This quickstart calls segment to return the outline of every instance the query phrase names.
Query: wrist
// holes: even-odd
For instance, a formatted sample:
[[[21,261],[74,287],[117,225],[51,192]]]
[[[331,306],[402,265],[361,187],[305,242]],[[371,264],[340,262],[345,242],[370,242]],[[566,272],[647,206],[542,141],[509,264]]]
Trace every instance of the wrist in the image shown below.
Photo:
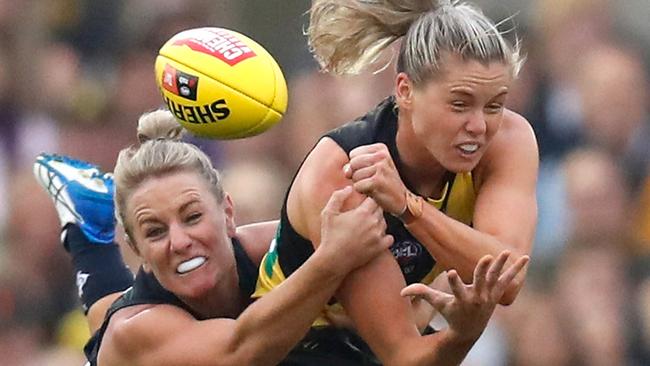
[[[468,333],[464,333],[456,331],[456,329],[448,328],[443,331],[446,333],[444,338],[448,341],[447,342],[455,344],[459,346],[467,346],[471,347],[478,339],[482,333],[481,331],[478,335],[472,335]]]
[[[424,202],[423,198],[413,193],[406,189],[405,192],[405,202],[404,209],[399,213],[393,215],[395,216],[406,225],[410,224],[419,218],[423,215],[423,210]]]
[[[308,260],[319,275],[327,280],[334,280],[338,278],[343,278],[348,271],[346,263],[338,258],[336,252],[331,251],[327,248],[320,246]]]

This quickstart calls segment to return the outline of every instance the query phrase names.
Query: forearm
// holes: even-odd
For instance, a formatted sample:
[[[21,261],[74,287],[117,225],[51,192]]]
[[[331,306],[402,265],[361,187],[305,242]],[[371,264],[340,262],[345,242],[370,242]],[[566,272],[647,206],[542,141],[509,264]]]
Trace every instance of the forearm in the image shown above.
[[[337,296],[356,326],[359,334],[368,344],[385,366],[407,366],[459,364],[475,340],[474,337],[462,340],[459,336],[467,337],[467,335],[455,335],[446,330],[427,336],[421,336],[415,326],[411,306],[407,298],[400,296],[400,290],[404,288],[405,283],[398,266],[391,254],[386,253],[348,275],[337,292]]]
[[[449,217],[432,206],[424,204],[423,215],[405,226],[427,249],[436,260],[446,269],[455,269],[464,281],[470,283],[475,266],[482,257],[489,254],[495,257],[504,250],[510,250],[512,255],[508,262],[512,263],[522,255],[529,254],[522,251],[512,244],[501,241],[491,235],[482,232]],[[505,294],[502,302],[506,304],[511,303],[521,287],[525,275],[523,271],[518,278],[511,284]]]
[[[328,269],[329,262],[322,256],[317,252],[279,286],[254,303],[237,319],[235,344],[241,347],[242,352],[259,357],[253,360],[253,364],[275,364],[282,360],[306,333],[314,320],[334,293],[344,277],[344,273],[334,273]]]

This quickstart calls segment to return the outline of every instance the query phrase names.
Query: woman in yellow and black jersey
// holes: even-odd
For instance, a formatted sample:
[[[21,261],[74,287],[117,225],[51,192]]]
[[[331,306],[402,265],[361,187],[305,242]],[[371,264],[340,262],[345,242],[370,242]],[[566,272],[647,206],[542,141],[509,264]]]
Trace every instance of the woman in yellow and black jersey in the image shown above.
[[[328,354],[327,361],[343,366],[350,361],[354,365],[374,364],[378,362],[366,344],[355,333],[345,329],[332,329],[327,317],[321,316],[315,321],[312,331],[292,352],[282,365],[299,365],[314,364],[313,354]],[[281,283],[307,260],[314,251],[313,243],[295,231],[288,219],[285,200],[281,213],[281,217],[276,236],[270,249],[261,264],[255,297],[263,296]],[[386,145],[399,172],[401,164],[395,142],[397,130],[397,114],[394,97],[389,97],[364,117],[332,131],[325,135],[333,140],[347,153],[358,146],[376,142],[380,142]],[[442,270],[427,250],[405,227],[398,217],[385,213],[387,233],[393,236],[394,242],[390,249],[400,267],[406,284],[421,283],[430,284]],[[470,225],[474,207],[475,195],[470,172],[456,174],[449,172],[445,177],[445,186],[439,198],[428,198],[427,202],[453,218]],[[340,304],[331,302],[328,311],[342,312]]]
[[[416,328],[409,301],[400,297],[400,291],[406,284],[430,280],[438,270],[446,270],[451,281],[472,282],[473,269],[482,257],[507,250],[513,253],[509,261],[518,266],[531,251],[536,219],[535,191],[538,161],[536,141],[530,125],[524,118],[505,108],[506,97],[522,63],[517,47],[505,40],[493,22],[472,5],[448,0],[315,0],[312,5],[309,32],[310,47],[325,70],[338,74],[353,73],[364,68],[387,46],[401,37],[394,94],[366,116],[324,136],[308,154],[295,177],[286,197],[276,241],[261,266],[257,296],[277,285],[301,264],[319,244],[320,211],[332,191],[351,184],[357,193],[351,203],[371,196],[384,211],[389,233],[396,239],[392,249],[346,276],[335,297],[355,325],[355,331],[330,331],[321,337],[315,329],[303,341],[299,357],[285,364],[317,364],[327,362],[326,351],[347,353],[355,349],[367,355],[355,364],[373,363],[371,349],[380,363],[392,365],[431,364],[458,364],[465,354],[460,350],[442,355],[435,353],[436,346],[460,337],[472,343],[481,331],[459,319],[449,319],[449,329],[429,335],[421,335]],[[524,283],[524,270],[503,291],[495,302],[510,304]],[[330,363],[343,364],[338,358]]]
[[[394,97],[389,97],[364,117],[332,131],[325,135],[333,140],[347,153],[359,146],[377,142],[385,144],[399,172],[402,165],[395,142],[397,130],[397,114]],[[256,293],[260,296],[279,284],[299,267],[314,251],[312,243],[294,230],[287,216],[286,199],[281,212],[281,223],[272,249],[263,261]],[[387,233],[393,235],[394,241],[391,250],[399,265],[407,284],[420,282],[429,284],[442,271],[430,254],[414,236],[409,232],[399,218],[386,213]],[[457,174],[448,172],[444,178],[445,185],[439,198],[427,198],[427,202],[458,221],[471,225],[475,199],[475,195],[471,172]]]

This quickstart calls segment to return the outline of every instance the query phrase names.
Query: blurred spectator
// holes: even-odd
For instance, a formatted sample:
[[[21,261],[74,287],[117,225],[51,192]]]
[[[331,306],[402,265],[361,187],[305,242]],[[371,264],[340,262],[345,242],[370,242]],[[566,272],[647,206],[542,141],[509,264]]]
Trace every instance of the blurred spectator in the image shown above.
[[[575,365],[570,342],[571,339],[562,327],[562,320],[555,303],[555,296],[549,288],[536,285],[530,279],[526,286],[519,295],[515,303],[509,307],[500,309],[496,316],[504,325],[506,337],[509,342],[510,361],[507,365],[516,366],[570,366]]]
[[[627,183],[634,193],[637,192],[650,167],[650,115],[650,98],[648,79],[643,61],[638,52],[619,44],[604,44],[587,51],[581,60],[577,80],[578,91],[583,105],[582,123],[586,142],[601,146],[611,153],[623,168]]]
[[[585,52],[611,37],[613,32],[613,8],[609,0],[537,0],[533,8],[535,22],[532,29],[534,32],[531,47],[535,46],[535,52],[532,52],[540,67],[540,77],[535,102],[527,114],[536,132],[540,147],[540,157],[543,161],[561,156],[572,148],[581,131],[582,108],[577,90],[575,77],[579,68],[578,60]]]
[[[571,219],[569,240],[567,250],[560,261],[555,284],[565,332],[570,335],[576,356],[584,365],[619,365],[630,364],[632,357],[631,351],[634,337],[630,321],[635,311],[631,301],[635,284],[632,269],[634,263],[630,254],[634,246],[631,233],[632,203],[629,189],[622,170],[613,156],[604,150],[579,149],[569,155],[564,166]]]

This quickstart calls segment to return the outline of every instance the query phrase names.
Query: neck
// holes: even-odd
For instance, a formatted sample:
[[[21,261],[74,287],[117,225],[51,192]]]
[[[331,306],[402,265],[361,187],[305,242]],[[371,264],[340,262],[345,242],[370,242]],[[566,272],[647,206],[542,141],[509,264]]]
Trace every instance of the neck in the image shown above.
[[[441,193],[444,186],[444,178],[446,170],[425,147],[419,140],[413,131],[412,124],[408,116],[403,116],[401,113],[398,118],[398,129],[396,139],[396,144],[402,165],[401,177],[420,195],[437,198]]]
[[[239,287],[239,278],[235,263],[232,268],[226,271],[227,275],[222,275],[214,287],[207,293],[198,298],[180,298],[185,303],[204,319],[220,317],[237,318],[243,308],[244,304]]]

